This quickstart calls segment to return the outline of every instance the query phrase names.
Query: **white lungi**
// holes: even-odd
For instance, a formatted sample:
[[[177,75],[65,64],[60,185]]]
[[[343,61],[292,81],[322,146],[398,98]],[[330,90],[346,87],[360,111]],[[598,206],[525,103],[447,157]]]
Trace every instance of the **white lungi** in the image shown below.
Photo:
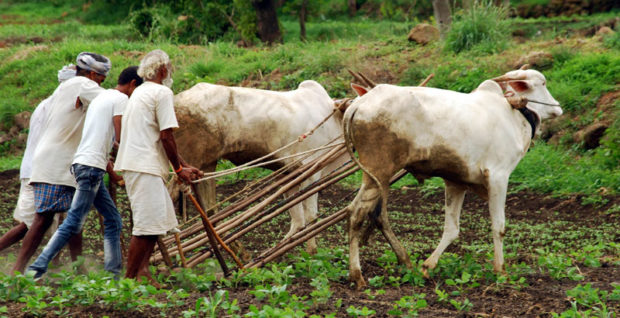
[[[29,183],[30,178],[24,178],[19,181],[21,181],[20,190],[17,203],[15,208],[13,217],[16,221],[25,223],[28,229],[31,227],[35,217],[36,213],[35,209],[34,196],[34,189]],[[56,213],[54,220],[52,224],[46,233],[47,234],[53,234],[56,230],[58,226],[58,222],[60,213]]]
[[[131,206],[133,217],[133,226],[132,235],[136,236],[153,235],[164,235],[170,231],[175,232],[178,225],[173,204],[164,181],[161,177],[152,174],[130,171],[124,171],[123,175],[126,185],[126,189]]]
[[[30,228],[34,220],[36,212],[35,213],[34,194],[34,189],[29,183],[29,179],[21,179],[21,184],[17,203],[15,208],[13,218],[19,222],[25,223],[28,228]]]

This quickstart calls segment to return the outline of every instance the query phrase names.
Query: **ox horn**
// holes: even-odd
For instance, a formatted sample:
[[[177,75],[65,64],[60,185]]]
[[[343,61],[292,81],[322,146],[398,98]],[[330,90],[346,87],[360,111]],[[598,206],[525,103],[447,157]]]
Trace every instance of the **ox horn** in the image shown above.
[[[365,82],[363,78],[361,78],[359,74],[349,69],[346,70],[356,79],[356,80],[362,84],[366,83]]]
[[[523,65],[518,69],[521,70],[526,70],[530,68],[530,64],[527,63]]]
[[[363,73],[359,72],[358,72],[359,74],[365,81],[370,88],[374,88],[376,85],[375,83],[366,77]]]
[[[491,79],[497,82],[511,81],[514,80],[524,80],[526,79],[526,75],[524,74],[517,76],[512,77],[505,74],[506,75],[504,75]]]

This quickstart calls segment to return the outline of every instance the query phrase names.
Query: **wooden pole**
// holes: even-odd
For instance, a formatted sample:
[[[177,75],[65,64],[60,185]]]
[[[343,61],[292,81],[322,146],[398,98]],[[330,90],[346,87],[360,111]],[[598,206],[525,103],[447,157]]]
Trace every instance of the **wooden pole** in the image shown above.
[[[160,251],[163,256],[163,259],[167,266],[171,268],[173,267],[172,261],[169,255],[168,250],[165,244],[163,244],[161,237],[158,237],[157,241],[157,245],[159,246]]]
[[[181,242],[178,233],[175,233],[175,237],[177,244],[178,252],[180,256],[182,265],[185,268],[187,268],[186,259],[183,251],[181,247]]]

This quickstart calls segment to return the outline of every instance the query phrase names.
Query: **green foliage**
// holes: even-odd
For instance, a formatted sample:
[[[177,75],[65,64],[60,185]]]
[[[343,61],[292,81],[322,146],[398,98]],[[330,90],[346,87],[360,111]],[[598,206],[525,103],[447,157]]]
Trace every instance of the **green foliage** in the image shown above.
[[[423,293],[419,294],[415,294],[411,296],[404,296],[396,302],[393,309],[387,312],[390,315],[401,317],[417,317],[419,310],[427,307],[428,305],[426,299],[425,301],[426,294]]]
[[[614,317],[615,315],[613,308],[608,308],[608,303],[613,302],[617,304],[620,303],[620,284],[611,284],[615,288],[610,292],[593,288],[590,283],[583,285],[579,284],[574,288],[566,292],[571,304],[571,309],[563,312],[561,314],[553,313],[553,317]]]
[[[348,307],[346,311],[349,316],[358,317],[364,317],[373,315],[377,312],[364,306],[361,308],[356,307],[351,305],[352,306]]]
[[[572,193],[579,193],[596,196],[603,187],[607,193],[620,193],[620,173],[618,169],[608,168],[598,162],[599,158],[587,155],[575,160],[576,154],[559,149],[554,146],[538,143],[525,156],[511,175],[510,180],[512,184],[510,191],[516,191],[528,189],[561,195],[566,195]]]
[[[235,26],[239,36],[248,43],[252,43],[256,38],[256,20],[254,12],[249,1],[236,0],[232,2],[221,0],[209,1],[205,3],[186,0],[169,4],[159,4],[152,6],[146,6],[133,11],[129,15],[129,22],[135,32],[149,41],[169,41],[173,43],[203,44],[221,37]]]
[[[572,280],[583,280],[584,276],[580,273],[578,268],[574,266],[572,260],[568,257],[564,255],[556,254],[547,250],[540,249],[536,251],[539,253],[538,261],[538,265],[547,269],[549,274],[552,278],[557,279],[568,278]]]
[[[456,53],[464,51],[473,50],[477,52],[492,53],[501,51],[506,47],[507,41],[510,36],[509,25],[505,8],[501,6],[495,6],[492,1],[486,1],[476,1],[472,8],[455,14],[453,20],[450,30],[446,35],[445,42],[446,49]]]
[[[604,42],[605,46],[611,49],[620,50],[620,28],[616,28],[617,30],[613,34],[604,36],[603,41]]]
[[[560,103],[565,112],[589,110],[594,107],[597,100],[601,93],[614,89],[614,84],[620,82],[620,55],[609,53],[593,53],[576,55],[571,58],[557,64],[553,69],[546,73],[549,84],[549,90],[552,94]]]

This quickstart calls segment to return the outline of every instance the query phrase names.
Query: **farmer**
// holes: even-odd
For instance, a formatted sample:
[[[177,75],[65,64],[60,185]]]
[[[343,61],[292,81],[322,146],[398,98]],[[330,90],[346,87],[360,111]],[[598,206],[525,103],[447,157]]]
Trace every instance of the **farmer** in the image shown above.
[[[138,73],[146,82],[136,89],[129,100],[122,120],[121,139],[115,169],[122,171],[133,214],[133,227],[127,262],[126,278],[146,277],[154,286],[158,286],[157,282],[152,278],[148,270],[148,263],[158,236],[163,235],[170,231],[175,231],[178,224],[175,215],[172,201],[163,180],[169,175],[169,161],[181,180],[188,183],[202,175],[201,171],[185,163],[177,152],[173,131],[178,125],[174,111],[170,60],[167,54],[161,50],[154,50],[145,55],[140,64]]]
[[[111,198],[109,193],[103,182],[103,177],[107,170],[112,181],[117,182],[122,179],[114,173],[112,162],[108,159],[114,137],[120,135],[120,125],[113,125],[121,117],[128,99],[136,87],[144,82],[137,74],[137,66],[127,68],[120,74],[116,87],[102,92],[91,102],[85,118],[81,141],[74,156],[72,170],[78,186],[66,218],[52,237],[43,251],[32,265],[28,266],[28,271],[35,271],[34,277],[38,278],[46,272],[49,263],[73,235],[80,233],[85,220],[93,204],[97,210],[104,218],[104,269],[118,277],[122,266],[120,239],[122,222],[121,217]]]
[[[30,183],[34,189],[34,199],[36,214],[33,223],[26,234],[15,265],[12,270],[23,272],[28,261],[40,244],[44,234],[51,224],[55,213],[64,212],[69,209],[75,189],[75,179],[70,172],[70,168],[75,152],[80,141],[86,108],[95,97],[104,90],[100,85],[105,79],[111,67],[109,59],[99,54],[84,52],[79,54],[76,60],[76,76],[60,84],[51,97],[49,108],[49,116],[45,124],[45,133],[42,137],[35,151],[33,159],[33,169]],[[78,247],[81,255],[81,238]]]
[[[0,251],[5,249],[20,241],[24,237],[31,226],[35,217],[34,194],[33,186],[29,185],[32,169],[32,158],[36,147],[43,133],[43,128],[48,116],[51,98],[49,97],[39,103],[30,117],[29,132],[23,157],[20,168],[20,179],[21,185],[17,203],[14,211],[13,218],[20,223],[12,228],[0,238]],[[74,64],[68,64],[58,71],[58,81],[61,83],[75,76],[76,70]],[[69,244],[74,262],[77,257],[77,252],[74,256],[73,244]],[[53,222],[57,224],[57,216]],[[51,226],[52,233],[55,227]]]

